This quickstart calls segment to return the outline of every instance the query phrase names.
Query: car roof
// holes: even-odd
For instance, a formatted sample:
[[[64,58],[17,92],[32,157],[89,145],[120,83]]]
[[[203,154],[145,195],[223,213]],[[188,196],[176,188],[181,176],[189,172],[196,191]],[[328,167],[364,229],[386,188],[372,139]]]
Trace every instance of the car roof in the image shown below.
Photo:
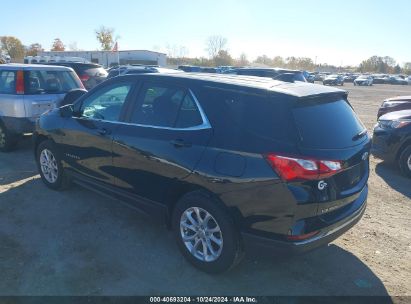
[[[154,74],[134,75],[124,75],[119,77],[143,77],[147,78],[160,79],[180,80],[205,83],[211,86],[214,85],[230,85],[258,89],[270,92],[291,95],[297,97],[305,97],[317,95],[330,94],[346,95],[348,93],[343,90],[325,86],[303,82],[295,82],[293,83],[276,80],[267,77],[245,76],[240,75],[220,74],[192,73],[181,73],[165,74],[158,73]]]
[[[45,65],[37,64],[17,64],[13,63],[11,64],[6,64],[0,65],[0,69],[5,70],[44,70],[63,71],[73,71],[70,67],[62,66]]]

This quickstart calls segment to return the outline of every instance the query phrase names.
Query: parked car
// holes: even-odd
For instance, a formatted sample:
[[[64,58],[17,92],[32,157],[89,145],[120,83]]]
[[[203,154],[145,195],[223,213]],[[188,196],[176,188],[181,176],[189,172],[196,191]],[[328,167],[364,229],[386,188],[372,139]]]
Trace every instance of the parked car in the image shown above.
[[[200,72],[203,73],[217,73],[219,72],[217,68],[211,67],[201,67]]]
[[[411,96],[398,96],[396,97],[395,97],[384,100],[378,111],[377,118],[381,116],[390,112],[398,111],[402,110],[411,109]]]
[[[316,82],[315,81],[315,75],[314,73],[310,73],[306,71],[303,71],[304,78],[305,78],[307,82],[312,83]]]
[[[183,71],[186,72],[201,72],[201,67],[197,66],[184,65],[180,65],[179,67],[178,65],[178,69]]]
[[[158,73],[182,73],[182,71],[173,69],[163,68],[151,66],[122,66],[116,69],[112,69],[109,73],[107,78],[110,78],[123,75],[137,74]]]
[[[354,81],[358,76],[356,75],[350,74],[352,75],[347,75],[342,78],[344,78],[344,82],[349,83],[353,83]]]
[[[396,162],[404,175],[411,178],[411,110],[403,110],[401,111],[391,112],[380,117],[377,124],[374,129],[372,151],[375,156],[383,159],[389,162]]]
[[[402,78],[398,76],[392,76],[387,79],[387,83],[394,85],[408,85],[408,81],[403,78]]]
[[[388,77],[386,76],[375,76],[377,77],[373,77],[373,84],[386,84],[387,82]]]
[[[122,200],[165,223],[172,229],[181,252],[193,265],[207,272],[220,272],[231,268],[240,261],[244,249],[290,252],[300,252],[327,244],[352,227],[365,212],[368,187],[370,139],[364,127],[348,102],[346,92],[332,88],[304,83],[280,83],[267,78],[235,77],[230,75],[182,74],[145,74],[114,77],[80,98],[72,105],[67,105],[42,115],[37,125],[34,142],[35,155],[41,177],[45,185],[53,189],[63,189],[73,179],[79,184]]]
[[[356,85],[363,86],[372,86],[373,84],[373,80],[372,76],[366,75],[362,75],[358,77],[353,82],[356,87]]]
[[[408,84],[411,85],[411,76],[408,76],[407,79]]]
[[[56,107],[68,91],[83,87],[82,83],[72,69],[65,67],[17,64],[5,64],[0,66],[0,151],[10,151],[18,141],[22,134],[33,132],[35,120],[44,112]]]
[[[223,73],[227,74],[244,75],[250,76],[267,77],[283,81],[296,81],[307,82],[302,71],[285,69],[277,68],[234,68]]]
[[[323,85],[338,85],[343,86],[344,84],[344,80],[343,76],[339,75],[328,75],[323,81]]]
[[[84,86],[88,91],[100,83],[106,80],[108,73],[101,65],[93,63],[68,62],[56,62],[54,63],[46,63],[51,65],[60,66],[64,66],[72,68],[76,73],[78,75]]]

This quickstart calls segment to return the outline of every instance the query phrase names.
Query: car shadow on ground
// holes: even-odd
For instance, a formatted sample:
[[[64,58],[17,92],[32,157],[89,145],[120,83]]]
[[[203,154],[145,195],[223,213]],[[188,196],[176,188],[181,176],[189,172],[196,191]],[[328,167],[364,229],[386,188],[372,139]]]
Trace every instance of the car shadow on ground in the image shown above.
[[[116,201],[78,187],[62,192],[51,191],[44,186],[38,177],[0,194],[0,295],[190,295],[376,295],[383,296],[388,295],[385,286],[374,272],[356,256],[340,247],[332,245],[298,257],[284,259],[276,258],[245,259],[238,267],[227,273],[218,275],[209,275],[195,269],[179,253],[172,234],[163,227]]]
[[[11,151],[6,153],[0,151],[0,186],[9,184],[32,177],[37,175],[37,169],[34,160],[34,156],[32,150],[33,148],[32,143],[31,136],[25,136],[18,144],[15,149]]]
[[[387,184],[395,190],[401,193],[405,196],[411,199],[411,179],[408,178],[401,174],[401,173],[396,165],[389,163],[383,161],[377,164],[375,170],[376,174],[380,176]]]

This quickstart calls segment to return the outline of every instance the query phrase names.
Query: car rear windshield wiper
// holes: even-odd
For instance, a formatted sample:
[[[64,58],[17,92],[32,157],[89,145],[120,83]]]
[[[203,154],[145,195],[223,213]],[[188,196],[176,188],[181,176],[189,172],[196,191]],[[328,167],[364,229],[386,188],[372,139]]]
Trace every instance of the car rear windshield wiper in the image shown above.
[[[363,137],[363,136],[367,134],[367,129],[363,129],[362,131],[355,135],[352,139],[354,141],[356,141]]]

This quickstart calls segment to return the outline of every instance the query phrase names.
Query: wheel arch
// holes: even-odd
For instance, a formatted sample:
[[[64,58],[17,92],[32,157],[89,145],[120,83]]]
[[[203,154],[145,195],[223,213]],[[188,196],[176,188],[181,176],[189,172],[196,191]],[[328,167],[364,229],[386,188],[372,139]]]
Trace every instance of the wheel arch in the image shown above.
[[[397,161],[399,160],[402,153],[408,146],[411,146],[411,138],[408,138],[401,146],[398,150],[396,155],[395,160]]]

